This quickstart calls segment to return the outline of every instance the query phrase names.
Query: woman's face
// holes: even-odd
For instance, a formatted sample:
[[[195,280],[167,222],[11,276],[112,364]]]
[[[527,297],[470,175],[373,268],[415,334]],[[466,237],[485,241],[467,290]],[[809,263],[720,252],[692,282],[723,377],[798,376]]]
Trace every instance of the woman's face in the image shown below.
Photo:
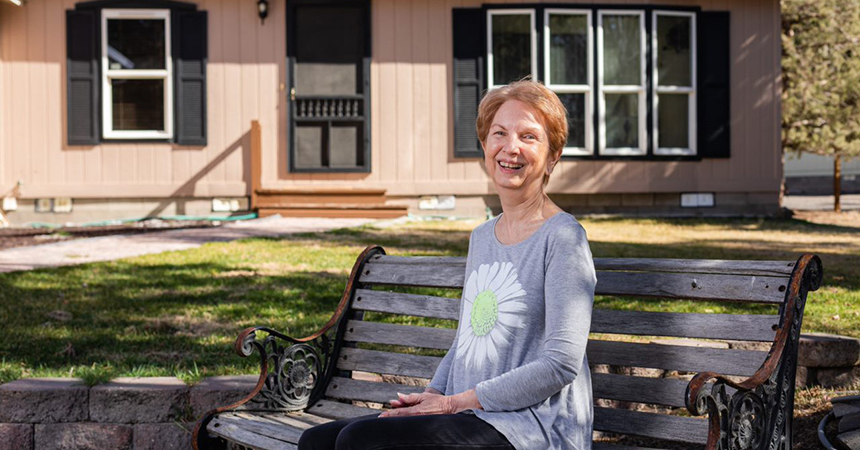
[[[484,143],[485,163],[488,174],[499,189],[543,188],[543,175],[556,163],[550,157],[548,134],[538,112],[526,103],[516,100],[509,100],[502,105],[495,114],[489,132]]]

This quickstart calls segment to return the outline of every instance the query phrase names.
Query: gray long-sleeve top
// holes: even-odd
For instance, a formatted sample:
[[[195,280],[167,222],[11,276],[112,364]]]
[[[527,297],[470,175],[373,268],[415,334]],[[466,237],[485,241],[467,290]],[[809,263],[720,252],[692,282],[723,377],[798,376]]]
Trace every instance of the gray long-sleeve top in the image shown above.
[[[585,231],[571,214],[559,213],[549,219],[532,235],[518,244],[506,245],[499,242],[494,231],[497,218],[475,227],[470,240],[457,336],[429,385],[448,396],[475,389],[483,410],[474,410],[475,414],[503,434],[517,450],[548,449],[591,450],[593,410],[590,373],[585,353],[590,326],[596,276]]]

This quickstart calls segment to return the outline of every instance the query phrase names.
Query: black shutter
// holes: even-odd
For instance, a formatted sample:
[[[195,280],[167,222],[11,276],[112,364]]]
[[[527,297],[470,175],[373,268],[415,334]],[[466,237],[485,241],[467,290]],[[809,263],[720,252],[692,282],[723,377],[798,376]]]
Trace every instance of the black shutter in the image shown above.
[[[453,8],[453,26],[454,118],[454,155],[460,157],[482,157],[483,155],[475,128],[478,105],[480,101],[484,84],[484,12],[479,8]]]
[[[698,154],[704,158],[730,158],[730,57],[729,12],[703,12],[698,15],[698,34],[697,39],[698,53]]]
[[[205,146],[207,142],[206,85],[206,64],[208,55],[207,16],[206,11],[176,11],[174,15],[174,52],[175,90],[174,94],[175,108],[175,142],[182,145]]]
[[[80,11],[68,10],[66,14],[67,48],[67,139],[69,145],[94,145],[99,143],[100,134],[99,117],[99,105],[98,31],[96,11]]]

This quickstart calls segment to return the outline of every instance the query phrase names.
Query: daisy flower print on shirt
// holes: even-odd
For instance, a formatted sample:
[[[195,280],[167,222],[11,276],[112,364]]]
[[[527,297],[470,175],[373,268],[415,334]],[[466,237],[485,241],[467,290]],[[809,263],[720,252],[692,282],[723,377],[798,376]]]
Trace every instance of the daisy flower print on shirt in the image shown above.
[[[477,270],[472,271],[464,287],[463,296],[464,305],[456,353],[456,358],[465,358],[466,368],[480,370],[486,362],[492,365],[498,364],[499,356],[510,343],[513,329],[524,327],[521,313],[526,312],[526,304],[520,300],[526,294],[517,278],[517,271],[510,262],[501,263],[496,262],[491,265],[482,263]]]

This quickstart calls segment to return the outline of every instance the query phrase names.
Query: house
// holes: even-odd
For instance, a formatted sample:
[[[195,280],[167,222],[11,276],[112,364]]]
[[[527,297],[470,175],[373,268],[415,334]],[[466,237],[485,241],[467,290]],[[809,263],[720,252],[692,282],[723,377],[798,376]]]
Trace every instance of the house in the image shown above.
[[[22,6],[0,0],[0,196],[21,181],[17,210],[8,213],[12,221],[62,221],[172,214],[210,215],[214,204],[259,208],[261,214],[390,216],[404,214],[482,215],[499,205],[485,171],[474,127],[477,104],[484,90],[529,75],[549,85],[569,108],[571,133],[563,158],[546,189],[558,203],[574,212],[635,212],[649,214],[771,214],[778,210],[783,173],[780,140],[780,12],[778,0],[681,0],[573,2],[450,0],[94,0],[32,0]],[[70,198],[72,213],[51,212],[52,201],[68,210]]]
[[[785,185],[785,193],[792,195],[805,195],[832,196],[834,192],[834,157],[808,153],[786,154],[784,167]],[[841,194],[860,194],[860,159],[843,159],[841,165],[841,183],[840,190]]]

